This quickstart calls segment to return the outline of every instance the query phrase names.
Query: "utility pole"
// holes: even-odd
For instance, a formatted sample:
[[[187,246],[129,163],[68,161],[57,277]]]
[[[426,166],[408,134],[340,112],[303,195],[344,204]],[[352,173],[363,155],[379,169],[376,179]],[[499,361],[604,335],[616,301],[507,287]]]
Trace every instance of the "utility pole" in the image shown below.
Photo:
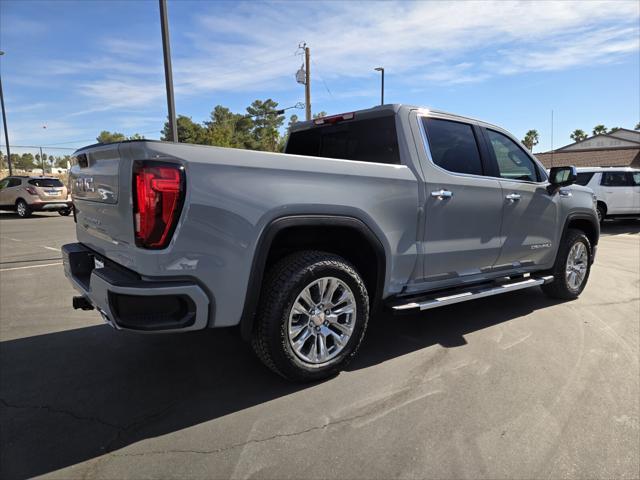
[[[381,105],[384,105],[384,76],[385,74],[384,67],[377,67],[373,70],[381,72]]]
[[[39,147],[40,154],[40,158],[42,171],[42,176],[45,176],[45,167],[43,154],[42,149],[42,147]]]
[[[551,113],[551,167],[555,166],[554,165],[554,151],[553,140],[554,120],[554,113],[552,108]]]
[[[305,43],[304,47],[305,57],[305,95],[306,117],[307,122],[312,119],[311,107],[310,72],[310,50]]]
[[[3,92],[2,88],[1,75],[0,76],[0,101],[2,113],[3,126],[4,126],[5,141],[7,152],[7,158],[9,173],[9,175],[12,175],[12,167],[10,149],[8,134],[8,129],[7,125],[5,108]],[[4,55],[4,51],[0,51],[0,56]],[[1,151],[0,156],[1,158]]]
[[[177,126],[176,119],[174,96],[172,73],[170,48],[168,22],[167,5],[166,0],[159,0],[161,23],[161,28],[163,48],[164,64],[167,101],[168,112],[169,140],[174,142],[178,142]]]

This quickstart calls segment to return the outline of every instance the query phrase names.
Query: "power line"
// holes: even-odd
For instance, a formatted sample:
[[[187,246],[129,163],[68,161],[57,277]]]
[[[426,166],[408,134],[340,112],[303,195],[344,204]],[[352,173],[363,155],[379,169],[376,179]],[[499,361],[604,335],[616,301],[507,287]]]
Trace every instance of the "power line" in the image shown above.
[[[335,98],[332,93],[324,79],[324,78],[317,73],[316,74],[320,79],[324,86],[327,91],[332,98],[332,99],[336,99]],[[313,64],[317,72],[318,68],[316,62],[312,59],[311,58],[311,63]]]
[[[43,146],[23,145],[16,145],[12,144],[11,147],[20,148],[32,148],[36,149],[43,148],[48,148],[56,150],[76,150],[76,148],[64,147],[59,147],[47,146],[41,145]],[[0,147],[5,147],[5,145],[0,145]]]

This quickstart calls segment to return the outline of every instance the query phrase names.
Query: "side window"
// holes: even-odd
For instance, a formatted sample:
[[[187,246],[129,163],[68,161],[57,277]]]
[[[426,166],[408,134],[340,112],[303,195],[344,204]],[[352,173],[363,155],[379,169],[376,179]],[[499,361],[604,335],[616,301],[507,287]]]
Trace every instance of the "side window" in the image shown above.
[[[486,129],[486,131],[490,146],[495,155],[500,177],[511,180],[538,181],[538,172],[535,164],[527,154],[514,142],[506,136],[498,132],[492,130]]]
[[[7,178],[0,180],[0,190],[1,190],[7,187],[9,183],[9,179]]]
[[[579,185],[585,186],[590,182],[593,177],[595,173],[596,172],[582,172],[577,174],[577,178],[575,183]]]
[[[424,118],[423,122],[427,135],[433,162],[442,168],[451,172],[479,175],[483,174],[482,165],[478,147],[472,126],[468,124],[440,119]]]
[[[640,172],[632,172],[633,185],[636,186],[640,186]]]
[[[625,172],[603,172],[601,184],[604,186],[613,187],[622,187],[631,185],[630,180]]]
[[[16,178],[10,178],[9,181],[8,187],[13,187],[20,186],[22,182],[21,181],[20,179]]]

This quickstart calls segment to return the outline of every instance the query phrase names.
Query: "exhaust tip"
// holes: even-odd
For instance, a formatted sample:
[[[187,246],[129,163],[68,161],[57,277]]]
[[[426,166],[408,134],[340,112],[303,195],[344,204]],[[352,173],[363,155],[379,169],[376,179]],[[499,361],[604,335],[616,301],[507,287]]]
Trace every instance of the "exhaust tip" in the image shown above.
[[[94,307],[91,303],[86,297],[82,296],[74,296],[72,300],[72,305],[74,309],[88,310],[92,310],[95,308]]]

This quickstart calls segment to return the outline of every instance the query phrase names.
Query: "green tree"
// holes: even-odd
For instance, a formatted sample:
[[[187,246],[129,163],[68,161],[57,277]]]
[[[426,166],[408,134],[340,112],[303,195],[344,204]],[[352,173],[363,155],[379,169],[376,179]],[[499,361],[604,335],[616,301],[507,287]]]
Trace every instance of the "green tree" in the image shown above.
[[[292,128],[294,124],[295,124],[300,120],[296,114],[292,114],[289,118],[287,129],[284,135],[280,138],[278,148],[278,152],[284,152],[285,147],[287,142]]]
[[[227,108],[220,105],[216,105],[210,114],[210,120],[204,122],[205,128],[205,144],[224,147],[238,147],[240,143],[236,137],[236,130],[237,126],[243,119],[243,115],[233,113]]]
[[[96,138],[97,142],[103,144],[120,142],[126,140],[126,136],[122,133],[114,132],[103,130]]]
[[[21,155],[15,154],[11,154],[12,167],[21,170],[31,170],[35,167],[34,162],[34,156],[30,153],[26,153]]]
[[[253,142],[253,148],[257,150],[269,151],[273,152],[277,151],[279,143],[279,128],[282,126],[285,116],[277,111],[278,103],[271,99],[264,100],[266,101],[256,100],[247,108],[248,115],[253,118],[253,127],[251,130],[251,135]]]
[[[621,129],[621,127],[612,127],[609,131],[609,133],[612,133],[616,131]]]
[[[531,152],[533,148],[533,147],[539,143],[539,135],[537,131],[538,130],[533,129],[526,132],[524,139],[523,138],[522,142]]]
[[[597,124],[593,129],[593,135],[606,134],[607,132],[607,128],[602,124]]]
[[[128,137],[127,139],[130,140],[142,140],[146,138],[142,135],[138,133],[134,133],[134,134]]]
[[[204,144],[205,134],[204,136],[205,130],[203,126],[195,122],[189,117],[182,115],[178,115],[177,120],[177,125],[178,141],[182,143],[200,144]],[[170,139],[170,131],[168,122],[165,122],[162,132],[161,139],[166,141]]]
[[[589,136],[584,131],[580,129],[576,129],[570,134],[570,138],[576,142],[579,142],[584,140]]]
[[[327,116],[328,115],[327,112],[323,111],[313,114],[313,119],[315,119]]]
[[[634,128],[634,130],[640,130],[640,122],[638,122]]]

